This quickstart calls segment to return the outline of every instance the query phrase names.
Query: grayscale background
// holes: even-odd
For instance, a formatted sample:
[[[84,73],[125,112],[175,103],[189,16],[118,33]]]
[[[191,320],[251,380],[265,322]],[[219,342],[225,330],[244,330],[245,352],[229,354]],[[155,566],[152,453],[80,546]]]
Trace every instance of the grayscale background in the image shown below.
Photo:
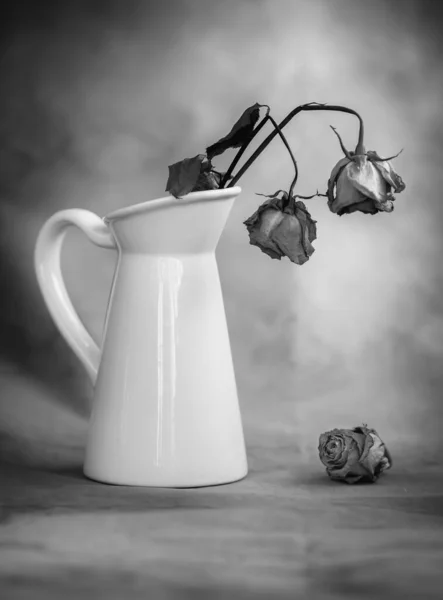
[[[243,222],[262,201],[254,192],[269,193],[288,186],[293,175],[290,161],[278,138],[241,181],[242,189],[217,251],[246,434],[262,418],[281,433],[282,444],[294,446],[294,459],[316,463],[317,436],[325,429],[367,423],[378,430],[401,465],[439,461],[443,445],[441,433],[443,360],[442,183],[442,76],[439,4],[435,2],[273,1],[206,2],[198,0],[170,2],[15,2],[3,9],[0,75],[0,222],[1,334],[0,450],[5,461],[43,462],[57,450],[60,435],[80,452],[92,393],[85,374],[53,326],[36,285],[32,256],[38,230],[50,215],[61,208],[84,207],[103,215],[118,207],[164,195],[168,164],[198,153],[227,132],[245,108],[256,102],[271,104],[273,116],[279,121],[296,105],[312,101],[343,104],[358,110],[366,122],[366,146],[388,156],[404,150],[394,165],[407,183],[393,214],[336,216],[330,213],[323,197],[308,202],[319,228],[315,254],[304,267],[272,260],[250,245]],[[300,165],[299,194],[324,191],[330,171],[342,154],[329,125],[337,126],[349,148],[355,144],[358,122],[351,116],[333,113],[307,113],[294,120],[285,130]],[[115,255],[93,247],[78,231],[68,235],[64,253],[64,274],[76,308],[96,339],[100,340]],[[215,163],[224,169],[234,154],[229,152]]]

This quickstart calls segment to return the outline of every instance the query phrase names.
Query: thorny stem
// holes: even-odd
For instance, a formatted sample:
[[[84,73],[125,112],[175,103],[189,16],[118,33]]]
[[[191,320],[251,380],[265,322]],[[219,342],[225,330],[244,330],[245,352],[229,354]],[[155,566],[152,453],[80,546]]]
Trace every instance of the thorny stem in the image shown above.
[[[316,197],[327,197],[327,194],[324,194],[317,191],[316,193],[310,196],[306,196],[298,195],[292,196],[296,199],[308,200],[313,198]]]
[[[285,206],[288,206],[292,204],[295,204],[297,199],[307,200],[311,199],[315,197],[328,197],[328,195],[321,193],[317,190],[315,194],[308,196],[298,195],[294,195],[288,196],[288,201],[286,205],[284,203],[282,210],[284,210]],[[272,195],[273,196],[261,193],[256,193],[256,195],[263,196],[269,198],[277,198],[279,194],[287,195],[287,193],[283,190],[279,190]],[[283,197],[282,200],[283,202]]]
[[[335,105],[328,105],[313,102],[303,105],[297,107],[287,115],[279,125],[279,128],[282,129],[298,114],[303,111],[333,111],[351,114],[357,117],[359,121],[359,135],[355,153],[360,154],[364,153],[363,138],[364,140],[364,124],[360,115],[355,111],[346,107]],[[228,187],[233,187],[271,142],[278,133],[276,128],[261,144],[230,182]]]
[[[270,107],[267,105],[259,105],[262,107],[267,109],[266,114],[262,120],[252,133],[251,137],[242,145],[233,160],[223,178],[220,184],[220,189],[224,188],[225,184],[229,180],[231,176],[233,171],[244,153],[253,139],[265,125],[269,119]]]
[[[299,195],[295,195],[289,198],[289,201],[294,203],[295,204],[297,199],[306,200],[313,199],[311,198],[318,197],[327,197],[327,194],[320,193],[317,189],[317,191],[315,194],[308,196]]]

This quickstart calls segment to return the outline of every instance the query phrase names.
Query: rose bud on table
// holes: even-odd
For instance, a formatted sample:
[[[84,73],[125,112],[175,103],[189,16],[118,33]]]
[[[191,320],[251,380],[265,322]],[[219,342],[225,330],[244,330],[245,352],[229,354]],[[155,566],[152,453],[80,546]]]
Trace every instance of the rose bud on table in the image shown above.
[[[375,430],[364,425],[353,429],[334,429],[320,435],[318,448],[320,460],[326,467],[326,472],[332,480],[342,481],[351,484],[361,481],[375,482],[380,474],[392,466],[392,458],[387,448]]]

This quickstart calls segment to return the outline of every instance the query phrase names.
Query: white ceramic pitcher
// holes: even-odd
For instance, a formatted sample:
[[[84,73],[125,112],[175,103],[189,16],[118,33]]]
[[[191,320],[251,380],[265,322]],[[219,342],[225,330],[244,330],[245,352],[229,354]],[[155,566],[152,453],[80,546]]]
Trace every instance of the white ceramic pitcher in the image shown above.
[[[225,189],[191,193],[181,199],[169,196],[120,209],[102,218],[87,210],[73,209],[57,212],[42,227],[36,244],[35,263],[38,281],[48,308],[62,335],[84,365],[94,385],[94,398],[84,466],[84,475],[95,480],[113,484],[173,487],[193,487],[227,483],[242,479],[247,473],[247,461],[233,365],[215,252],[216,247],[235,199],[241,192],[239,186]],[[105,321],[102,350],[98,347],[75,312],[64,285],[60,267],[62,242],[67,229],[73,225],[78,226],[95,245],[117,250],[118,258]]]

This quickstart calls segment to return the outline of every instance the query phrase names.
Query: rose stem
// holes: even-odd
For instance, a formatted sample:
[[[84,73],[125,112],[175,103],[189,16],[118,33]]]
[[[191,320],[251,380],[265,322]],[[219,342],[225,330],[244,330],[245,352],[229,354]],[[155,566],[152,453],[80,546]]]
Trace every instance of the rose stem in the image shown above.
[[[220,184],[220,189],[224,188],[225,185],[239,161],[251,142],[254,138],[264,126],[267,122],[269,118],[270,108],[268,105],[259,105],[267,109],[266,114],[260,123],[252,133],[250,137],[247,141],[243,143],[233,160],[224,176]]]
[[[327,194],[320,193],[317,191],[316,193],[310,196],[295,195],[294,198],[295,199],[299,198],[297,199],[307,200],[311,199],[315,197],[327,197]]]
[[[289,153],[294,166],[295,173],[294,180],[292,181],[288,195],[288,202],[291,197],[293,190],[298,178],[298,168],[297,163],[294,156],[289,144],[281,129],[274,119],[269,114],[269,120],[270,120],[287,149]],[[285,207],[285,203],[283,201],[283,208]]]
[[[287,115],[279,125],[279,129],[283,129],[290,121],[294,117],[302,111],[333,111],[347,113],[356,116],[359,120],[359,135],[355,153],[358,154],[364,152],[363,142],[364,134],[364,124],[360,115],[355,111],[346,107],[333,105],[329,106],[317,103],[310,103],[297,107]],[[228,186],[229,187],[233,187],[266,148],[278,133],[275,129],[262,143],[234,177],[233,177]]]
[[[305,200],[309,200],[315,197],[327,197],[327,194],[324,194],[317,191],[315,194],[308,196],[298,195],[294,195],[289,199],[290,203],[292,203],[292,207],[294,207],[296,203],[297,199]]]

